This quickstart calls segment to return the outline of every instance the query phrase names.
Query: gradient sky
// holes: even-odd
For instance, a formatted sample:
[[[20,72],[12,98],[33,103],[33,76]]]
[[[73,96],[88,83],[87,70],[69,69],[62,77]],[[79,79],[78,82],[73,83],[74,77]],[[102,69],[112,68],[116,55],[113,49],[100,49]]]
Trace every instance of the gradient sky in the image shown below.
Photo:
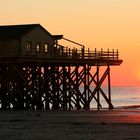
[[[107,49],[107,48],[114,49],[119,49],[120,56],[125,62],[120,66],[116,67],[112,67],[112,72],[111,76],[112,85],[117,86],[140,86],[140,0],[21,0],[0,0],[0,25],[18,24],[39,23],[47,29],[50,33],[55,34],[63,34],[67,38],[71,39],[85,45],[88,48],[95,49],[93,48],[102,49],[100,48]]]

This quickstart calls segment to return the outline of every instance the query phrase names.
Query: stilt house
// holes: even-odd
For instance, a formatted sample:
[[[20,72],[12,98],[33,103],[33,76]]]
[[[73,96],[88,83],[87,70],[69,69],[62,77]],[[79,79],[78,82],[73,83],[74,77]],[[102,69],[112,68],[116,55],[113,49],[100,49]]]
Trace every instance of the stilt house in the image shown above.
[[[26,56],[49,57],[51,56],[54,48],[55,48],[55,44],[57,41],[57,39],[61,39],[62,36],[56,35],[52,35],[45,29],[39,24],[29,24],[25,25],[16,25],[4,26],[0,26],[0,57],[21,57]]]

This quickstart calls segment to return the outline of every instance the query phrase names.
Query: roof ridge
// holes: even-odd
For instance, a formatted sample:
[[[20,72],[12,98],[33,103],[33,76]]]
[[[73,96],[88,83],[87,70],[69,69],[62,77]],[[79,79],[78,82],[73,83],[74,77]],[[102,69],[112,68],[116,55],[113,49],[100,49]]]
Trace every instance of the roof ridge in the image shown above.
[[[21,25],[8,25],[0,26],[0,39],[8,39],[19,38],[24,35],[28,32],[29,32],[33,29],[38,26],[43,27],[39,24],[23,24]]]
[[[0,27],[9,27],[14,26],[12,27],[17,26],[36,26],[41,25],[37,23],[35,24],[17,24],[5,25],[0,25]]]

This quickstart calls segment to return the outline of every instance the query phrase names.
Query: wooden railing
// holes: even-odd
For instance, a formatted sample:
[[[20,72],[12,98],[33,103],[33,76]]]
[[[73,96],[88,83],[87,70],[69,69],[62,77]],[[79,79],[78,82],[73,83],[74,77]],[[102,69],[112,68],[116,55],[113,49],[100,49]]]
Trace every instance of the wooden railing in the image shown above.
[[[115,50],[114,49],[110,51],[109,49],[105,51],[106,50],[101,49],[99,52],[95,47],[95,50],[94,51],[89,49],[85,50],[83,46],[81,49],[81,50],[76,49],[78,48],[72,48],[74,49],[69,48],[59,45],[58,44],[57,48],[54,49],[54,53],[53,53],[52,57],[55,57],[60,58],[58,57],[65,59],[63,58],[74,59],[91,59],[106,60],[118,60],[119,58],[119,54],[118,50],[119,49]]]

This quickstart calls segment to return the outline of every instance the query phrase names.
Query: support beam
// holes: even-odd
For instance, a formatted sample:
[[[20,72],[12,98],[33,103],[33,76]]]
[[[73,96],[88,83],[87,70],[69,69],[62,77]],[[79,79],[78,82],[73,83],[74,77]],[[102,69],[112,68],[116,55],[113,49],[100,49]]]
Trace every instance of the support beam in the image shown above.
[[[98,82],[100,82],[99,75],[99,66],[97,64],[97,74],[96,78],[97,78],[96,82],[97,92],[97,101],[98,99],[97,106],[97,110],[100,110],[100,95],[99,91],[100,87],[100,83]]]
[[[110,73],[110,66],[108,64],[108,97],[110,105],[109,103],[109,109],[113,109],[113,106],[111,102],[111,86]]]

